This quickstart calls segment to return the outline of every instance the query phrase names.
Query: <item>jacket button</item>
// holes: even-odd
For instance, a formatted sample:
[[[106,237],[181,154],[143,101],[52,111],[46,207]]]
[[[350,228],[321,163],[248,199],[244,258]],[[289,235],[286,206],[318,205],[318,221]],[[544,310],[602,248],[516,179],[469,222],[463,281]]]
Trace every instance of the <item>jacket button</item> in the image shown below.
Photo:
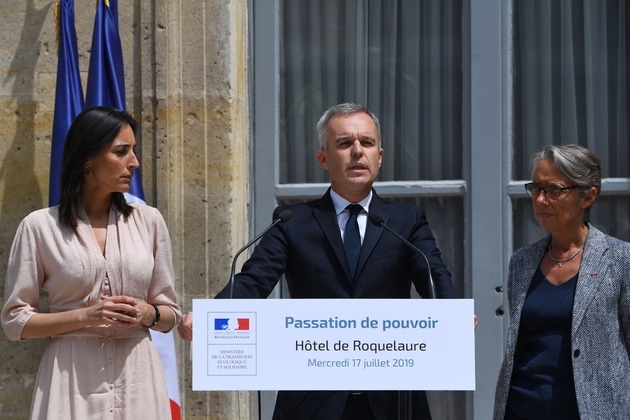
[[[574,359],[575,358],[579,357],[580,354],[580,350],[578,349],[576,349],[573,354]]]

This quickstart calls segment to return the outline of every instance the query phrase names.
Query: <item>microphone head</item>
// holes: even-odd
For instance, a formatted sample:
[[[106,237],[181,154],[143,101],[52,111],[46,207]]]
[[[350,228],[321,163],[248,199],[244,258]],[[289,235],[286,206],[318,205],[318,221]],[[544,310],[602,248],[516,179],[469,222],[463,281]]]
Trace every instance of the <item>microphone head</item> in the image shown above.
[[[285,209],[277,215],[275,219],[280,219],[280,222],[283,223],[287,221],[291,218],[293,213],[291,209]]]
[[[383,218],[380,216],[374,213],[369,213],[368,216],[368,220],[373,224],[380,227],[384,222]]]

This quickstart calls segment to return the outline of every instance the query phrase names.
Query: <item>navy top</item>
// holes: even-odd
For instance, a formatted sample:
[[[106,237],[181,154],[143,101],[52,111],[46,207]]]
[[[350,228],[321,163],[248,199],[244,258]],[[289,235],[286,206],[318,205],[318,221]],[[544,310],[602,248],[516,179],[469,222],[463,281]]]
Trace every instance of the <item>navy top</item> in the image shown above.
[[[579,420],[579,415],[572,368],[571,349],[571,325],[573,302],[578,276],[577,274],[562,285],[556,286],[549,282],[538,267],[533,279],[524,302],[507,407],[516,414],[527,419],[544,419],[561,418],[565,420],[574,419]]]

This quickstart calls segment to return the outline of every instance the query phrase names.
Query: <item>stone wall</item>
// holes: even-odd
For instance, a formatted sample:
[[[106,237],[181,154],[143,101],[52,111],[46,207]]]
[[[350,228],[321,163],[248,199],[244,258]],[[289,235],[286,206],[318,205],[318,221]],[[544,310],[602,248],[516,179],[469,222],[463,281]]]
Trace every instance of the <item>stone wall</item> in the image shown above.
[[[191,299],[212,297],[227,282],[232,254],[248,237],[248,140],[249,132],[247,67],[247,0],[121,0],[119,5],[120,31],[124,52],[127,98],[127,109],[141,124],[138,140],[143,182],[147,203],[160,209],[168,225],[172,240],[178,297],[185,312],[191,309]],[[21,219],[31,211],[47,206],[51,136],[57,62],[54,14],[51,0],[6,0],[1,2],[0,53],[0,194],[0,279],[4,279],[7,260],[14,233]],[[0,333],[0,418],[27,419],[33,383],[40,358],[46,344],[46,339],[10,342]],[[176,337],[183,418],[234,419],[257,418],[257,395],[244,392],[192,392],[190,346]],[[75,12],[81,75],[85,87],[90,51],[95,1],[76,1]],[[0,280],[0,298],[4,298],[4,282]]]

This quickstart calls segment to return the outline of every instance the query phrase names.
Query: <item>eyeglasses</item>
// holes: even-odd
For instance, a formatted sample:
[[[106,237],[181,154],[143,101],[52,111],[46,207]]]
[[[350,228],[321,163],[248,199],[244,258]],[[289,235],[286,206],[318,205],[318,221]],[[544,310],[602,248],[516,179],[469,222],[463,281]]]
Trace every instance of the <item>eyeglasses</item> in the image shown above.
[[[528,183],[524,185],[524,186],[528,194],[534,198],[538,197],[541,191],[545,193],[545,196],[549,199],[554,200],[558,199],[563,192],[570,189],[577,188],[577,186],[563,187],[553,186],[541,187],[532,183]]]

